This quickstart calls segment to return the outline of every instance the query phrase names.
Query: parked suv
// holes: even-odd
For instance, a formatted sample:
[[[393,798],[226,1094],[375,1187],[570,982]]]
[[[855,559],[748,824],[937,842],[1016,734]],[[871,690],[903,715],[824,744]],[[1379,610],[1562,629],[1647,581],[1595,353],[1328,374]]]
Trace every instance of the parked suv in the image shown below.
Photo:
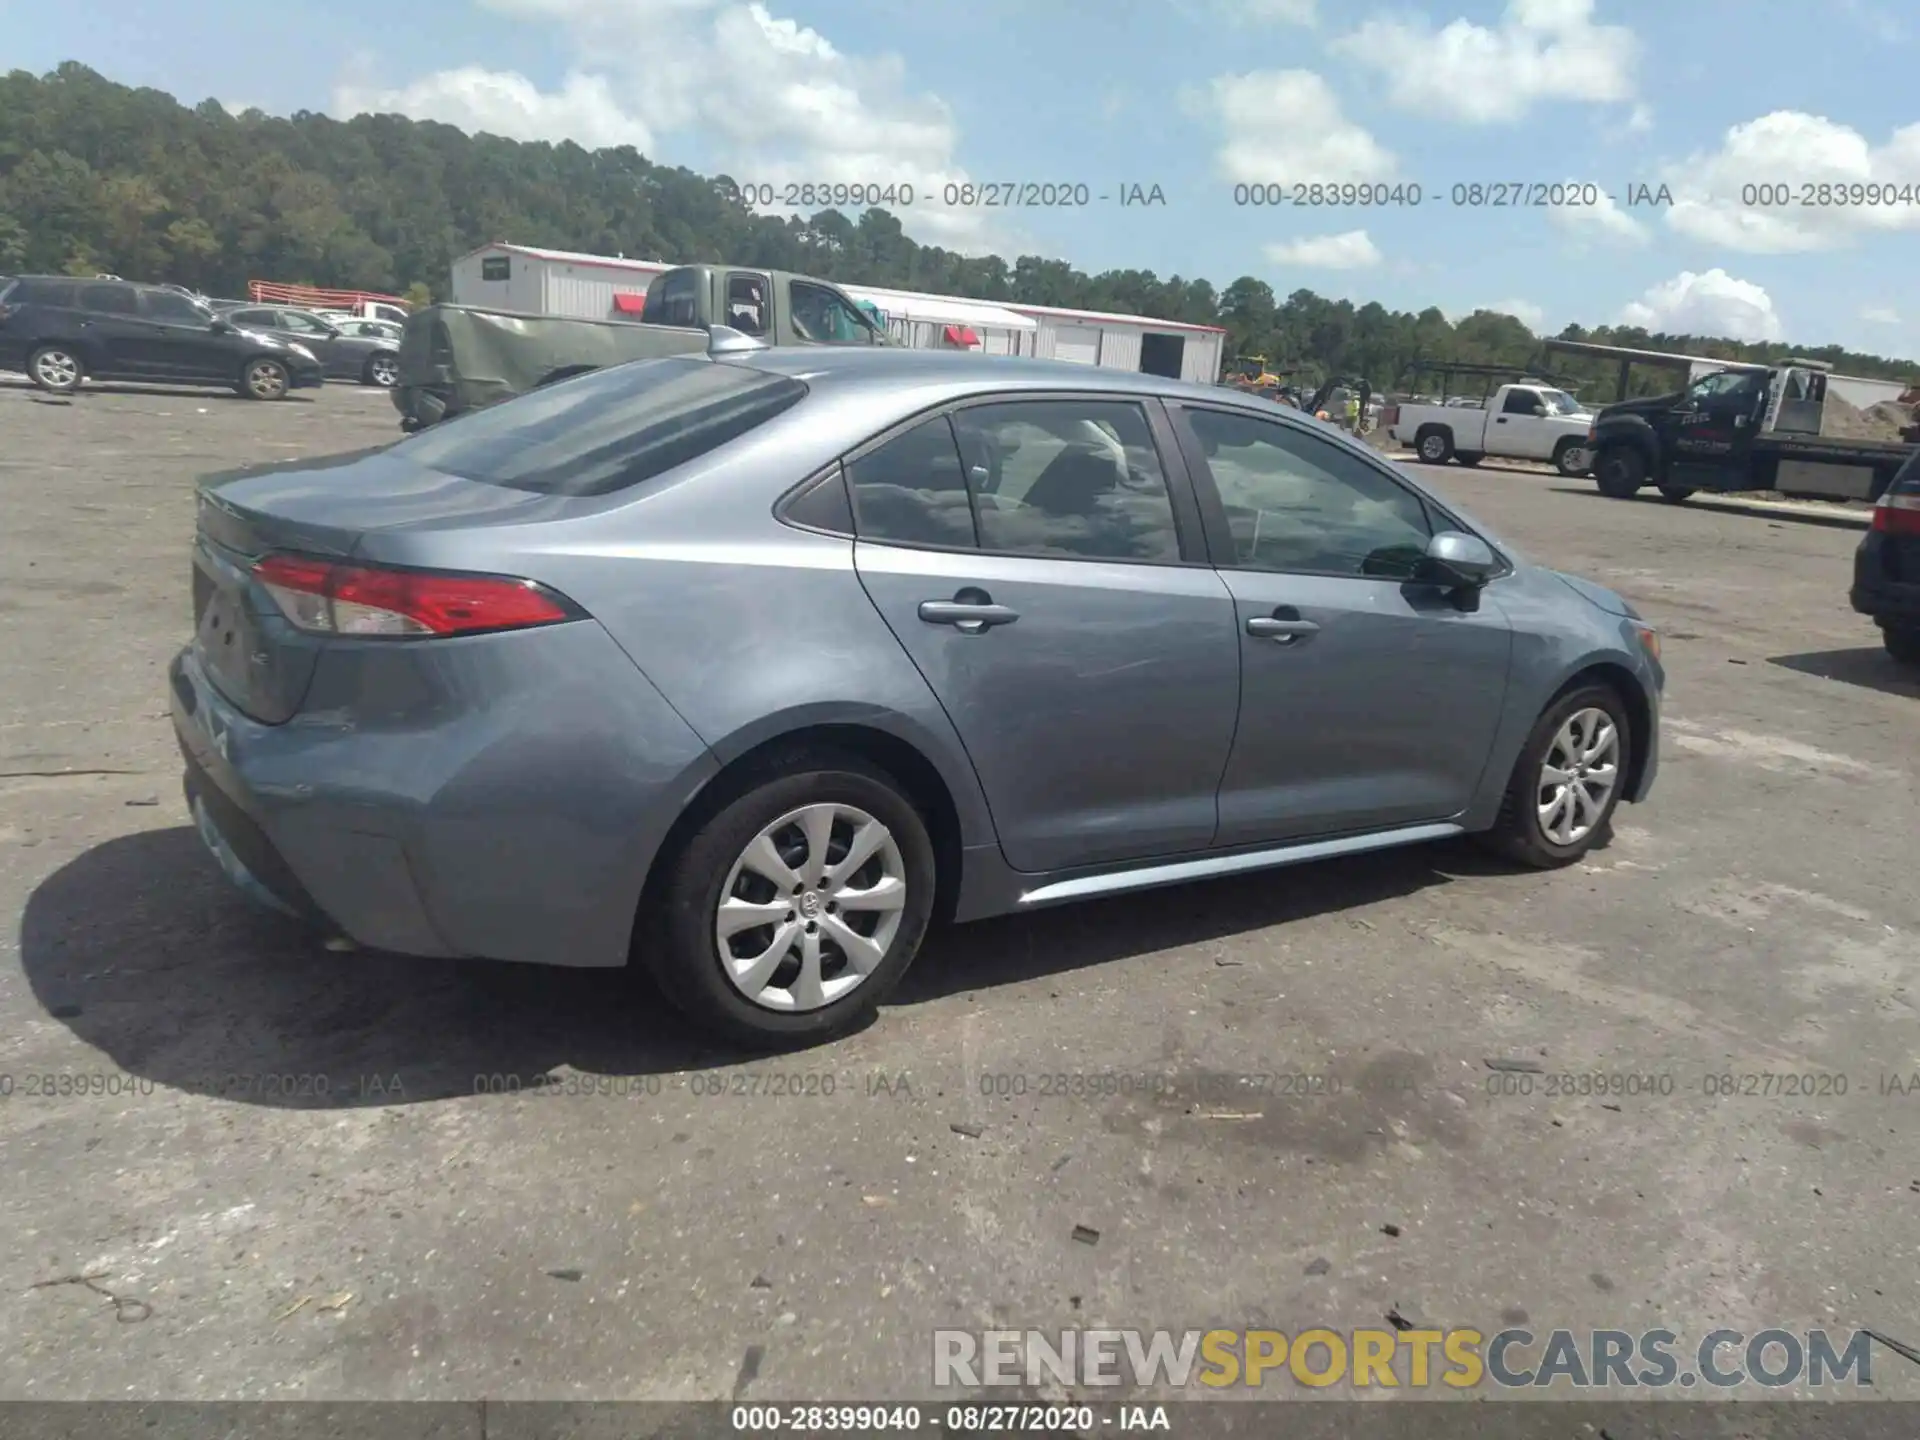
[[[282,399],[293,389],[324,383],[322,365],[309,349],[271,333],[246,330],[176,290],[115,280],[92,280],[53,276],[23,276],[0,288],[0,368],[24,370],[41,389],[64,394],[76,390],[84,379],[223,386],[254,400]]]
[[[1908,459],[1874,509],[1872,527],[1857,549],[1851,601],[1854,610],[1873,619],[1881,629],[1887,653],[1902,664],[1920,667],[1920,450],[1916,450]]]
[[[252,305],[224,311],[224,318],[240,327],[277,334],[314,352],[327,376],[390,389],[398,375],[398,337],[391,327],[362,334],[351,327],[385,323],[330,319],[313,312],[286,306]]]

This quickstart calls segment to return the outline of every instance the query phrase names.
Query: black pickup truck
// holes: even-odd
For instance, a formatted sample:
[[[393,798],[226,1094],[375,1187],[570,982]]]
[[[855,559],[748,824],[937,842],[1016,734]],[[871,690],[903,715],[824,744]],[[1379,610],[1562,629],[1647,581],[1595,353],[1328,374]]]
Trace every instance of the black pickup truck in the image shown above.
[[[1873,501],[1884,493],[1914,447],[1905,441],[1850,439],[1821,435],[1827,384],[1826,372],[1812,365],[1763,366],[1731,364],[1696,379],[1684,392],[1613,403],[1599,411],[1587,439],[1598,489],[1611,498],[1630,498],[1651,482],[1668,501],[1680,503],[1698,491],[1767,491]]]

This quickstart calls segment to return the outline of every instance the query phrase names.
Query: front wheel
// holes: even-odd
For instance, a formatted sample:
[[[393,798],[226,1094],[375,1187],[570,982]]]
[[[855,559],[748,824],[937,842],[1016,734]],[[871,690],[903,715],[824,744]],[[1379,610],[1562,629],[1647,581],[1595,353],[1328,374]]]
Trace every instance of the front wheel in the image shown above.
[[[1903,665],[1920,667],[1920,626],[1885,626],[1882,631],[1884,645],[1891,659]]]
[[[1542,713],[1518,757],[1494,827],[1482,836],[1483,843],[1510,859],[1533,868],[1557,868],[1576,862],[1606,836],[1631,762],[1631,732],[1619,694],[1605,685],[1589,685],[1563,695]]]
[[[1482,454],[1470,452],[1455,452],[1454,459],[1462,466],[1472,468],[1479,466],[1484,458]]]
[[[856,757],[802,756],[788,772],[755,783],[708,818],[675,860],[642,952],[643,961],[671,1001],[698,1025],[726,1039],[758,1047],[825,1040],[860,1025],[899,981],[919,948],[932,912],[936,879],[933,847],[921,815],[886,774]]]
[[[277,360],[261,358],[250,361],[244,368],[239,391],[245,398],[266,401],[283,399],[289,391],[289,379],[287,369]]]
[[[1658,489],[1662,499],[1671,504],[1685,504],[1696,492],[1695,487],[1666,484],[1661,484]]]
[[[1587,472],[1589,464],[1583,443],[1576,439],[1565,439],[1557,444],[1552,456],[1552,464],[1559,474],[1568,478],[1578,478]]]
[[[71,394],[80,384],[84,369],[77,353],[66,346],[50,345],[37,348],[29,358],[27,368],[29,376],[38,387],[55,394]]]
[[[1647,466],[1644,456],[1634,447],[1617,445],[1604,450],[1599,457],[1594,473],[1599,492],[1609,498],[1632,499],[1644,485],[1647,478]]]

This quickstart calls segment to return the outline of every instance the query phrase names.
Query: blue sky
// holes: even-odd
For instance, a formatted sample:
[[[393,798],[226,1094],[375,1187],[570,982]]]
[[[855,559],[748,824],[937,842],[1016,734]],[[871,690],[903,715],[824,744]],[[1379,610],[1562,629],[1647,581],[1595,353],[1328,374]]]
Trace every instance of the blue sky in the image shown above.
[[[337,0],[327,9],[225,0],[70,0],[6,30],[5,64],[40,71],[75,58],[118,80],[275,112],[391,110],[521,137],[636,144],[655,159],[762,182],[912,183],[921,198],[898,212],[916,238],[972,250],[1052,253],[1088,270],[1131,266],[1225,282],[1252,273],[1283,294],[1300,287],[1408,308],[1506,308],[1537,328],[1622,321],[1920,357],[1920,305],[1910,281],[1920,233],[1920,11],[1891,0],[1686,0],[1463,0],[1349,5],[1323,0],[528,0]],[[946,184],[1051,180],[1110,194],[1126,183],[1162,187],[1164,208],[946,208]],[[1253,181],[1423,187],[1419,207],[1236,207],[1234,184]],[[1614,197],[1591,207],[1496,209],[1453,206],[1452,186],[1480,181],[1572,182]],[[1883,185],[1881,206],[1744,207],[1746,185]],[[1629,209],[1630,187],[1666,184],[1675,205]]]

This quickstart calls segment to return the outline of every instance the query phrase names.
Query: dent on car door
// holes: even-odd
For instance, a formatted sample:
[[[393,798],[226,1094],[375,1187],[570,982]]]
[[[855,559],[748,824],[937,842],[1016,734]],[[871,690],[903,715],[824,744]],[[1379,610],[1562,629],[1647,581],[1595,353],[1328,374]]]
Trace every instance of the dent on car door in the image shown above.
[[[1203,849],[1217,829],[1217,786],[1230,749],[1239,678],[1231,599],[1212,568],[1198,562],[1197,518],[1180,469],[1163,463],[1150,410],[1134,402],[1065,398],[997,401],[927,418],[850,460],[846,470],[858,517],[857,568],[866,590],[952,720],[982,783],[1004,856],[1018,870],[1034,872]]]
[[[1299,427],[1231,411],[1192,407],[1176,416],[1220,573],[1235,599],[1242,664],[1240,722],[1220,793],[1220,845],[1280,841],[1446,820],[1465,809],[1480,784],[1504,705],[1512,645],[1510,626],[1491,588],[1472,611],[1411,578],[1433,531],[1449,524],[1379,464]]]

